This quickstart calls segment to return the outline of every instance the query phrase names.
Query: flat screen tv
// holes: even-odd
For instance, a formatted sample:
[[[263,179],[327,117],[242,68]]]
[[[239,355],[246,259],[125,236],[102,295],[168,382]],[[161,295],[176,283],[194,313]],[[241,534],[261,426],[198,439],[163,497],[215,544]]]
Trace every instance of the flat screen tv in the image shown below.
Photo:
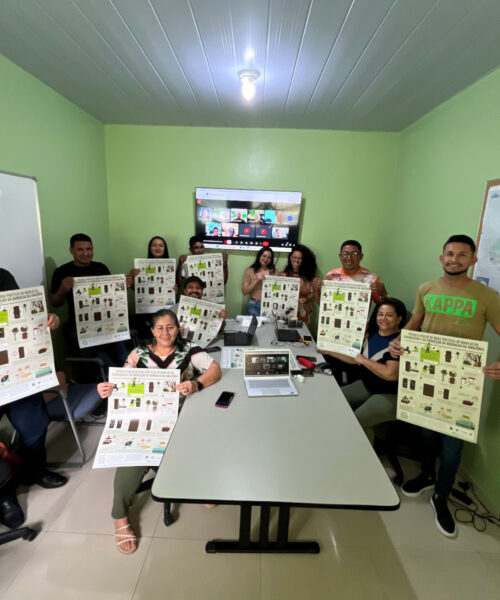
[[[298,192],[204,188],[195,188],[195,232],[204,242],[205,248],[232,250],[254,250],[268,246],[279,252],[290,252],[299,239],[300,216],[302,193]]]

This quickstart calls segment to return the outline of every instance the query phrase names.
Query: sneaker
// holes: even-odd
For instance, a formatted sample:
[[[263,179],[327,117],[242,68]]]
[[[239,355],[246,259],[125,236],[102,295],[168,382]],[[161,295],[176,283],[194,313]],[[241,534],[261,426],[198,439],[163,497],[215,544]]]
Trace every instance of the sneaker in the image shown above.
[[[430,499],[430,503],[434,511],[436,528],[437,527],[441,534],[448,537],[454,537],[456,534],[456,528],[454,520],[448,508],[447,498],[437,497],[433,494]]]
[[[435,482],[435,478],[427,476],[422,473],[415,478],[406,482],[401,488],[403,494],[408,497],[417,497],[422,493],[427,490],[433,489]]]

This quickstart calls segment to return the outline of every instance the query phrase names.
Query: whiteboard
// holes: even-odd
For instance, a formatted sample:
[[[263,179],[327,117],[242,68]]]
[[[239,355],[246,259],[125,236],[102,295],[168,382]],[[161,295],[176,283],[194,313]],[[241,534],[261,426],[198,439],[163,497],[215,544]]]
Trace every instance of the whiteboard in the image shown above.
[[[12,273],[20,288],[45,285],[44,255],[42,242],[36,178],[0,171],[0,267],[6,269]]]

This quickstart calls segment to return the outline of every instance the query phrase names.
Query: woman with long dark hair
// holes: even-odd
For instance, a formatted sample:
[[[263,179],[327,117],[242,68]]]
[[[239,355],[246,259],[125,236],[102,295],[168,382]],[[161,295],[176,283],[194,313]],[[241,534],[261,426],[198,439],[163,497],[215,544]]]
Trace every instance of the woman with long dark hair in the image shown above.
[[[281,274],[282,276],[300,278],[298,318],[306,323],[309,323],[313,310],[313,286],[320,278],[316,277],[317,265],[315,254],[306,246],[301,244],[297,244],[293,248],[289,256],[287,265]]]
[[[274,263],[274,253],[272,249],[268,247],[262,247],[257,253],[255,260],[252,265],[245,270],[242,283],[242,294],[250,296],[248,304],[247,314],[259,316],[261,308],[262,285],[264,280],[267,275],[276,275],[276,269]]]
[[[152,258],[156,259],[169,258],[168,248],[166,240],[160,236],[155,236],[151,238],[148,244],[148,253],[147,258]]]

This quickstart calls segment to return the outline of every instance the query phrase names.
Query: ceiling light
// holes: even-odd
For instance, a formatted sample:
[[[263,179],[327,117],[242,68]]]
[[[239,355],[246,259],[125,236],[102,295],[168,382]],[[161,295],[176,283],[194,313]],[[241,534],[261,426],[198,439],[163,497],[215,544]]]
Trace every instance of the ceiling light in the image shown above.
[[[238,73],[241,83],[241,92],[246,101],[251,101],[255,95],[256,90],[255,83],[258,78],[260,74],[258,70],[246,69],[244,70],[240,70]]]

